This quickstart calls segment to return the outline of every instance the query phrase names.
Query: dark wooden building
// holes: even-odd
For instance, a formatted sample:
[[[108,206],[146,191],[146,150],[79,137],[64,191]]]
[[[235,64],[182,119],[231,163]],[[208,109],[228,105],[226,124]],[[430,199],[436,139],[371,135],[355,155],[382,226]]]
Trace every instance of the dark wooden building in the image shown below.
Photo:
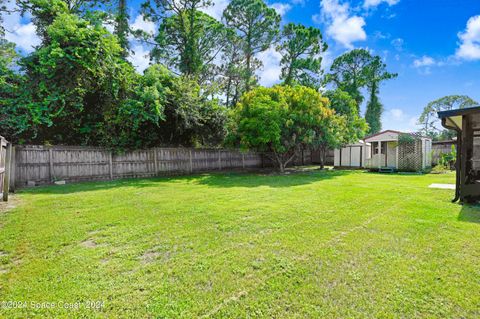
[[[480,107],[469,108],[440,112],[438,114],[442,121],[442,124],[445,128],[457,131],[457,154],[456,169],[457,173],[456,184],[456,195],[454,201],[460,200],[462,202],[472,202],[480,200]]]

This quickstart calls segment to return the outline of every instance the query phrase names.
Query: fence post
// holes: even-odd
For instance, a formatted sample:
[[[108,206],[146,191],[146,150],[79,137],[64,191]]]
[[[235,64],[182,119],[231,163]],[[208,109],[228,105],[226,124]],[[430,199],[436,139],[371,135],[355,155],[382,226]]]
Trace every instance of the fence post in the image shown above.
[[[11,161],[10,168],[10,172],[11,170],[10,177],[10,190],[11,192],[15,192],[15,178],[16,160],[16,149],[13,145],[12,148]]]
[[[223,169],[222,168],[221,161],[221,150],[219,150],[218,155],[218,160],[219,170]]]
[[[242,151],[242,168],[245,169],[245,155]]]
[[[10,178],[11,164],[12,144],[8,143],[6,152],[5,165],[5,170],[3,183],[3,201],[8,201],[9,190]]]
[[[157,148],[155,147],[153,148],[154,158],[154,168],[155,172],[154,175],[156,176],[158,173],[158,167],[157,152]]]
[[[192,151],[193,150],[189,149],[189,165],[190,173],[194,172],[193,171],[193,162],[192,155]]]
[[[110,179],[113,179],[113,158],[112,151],[110,151],[109,154],[109,171]]]
[[[51,182],[53,182],[55,177],[54,178],[54,173],[53,156],[53,150],[50,146],[49,151],[49,177]]]

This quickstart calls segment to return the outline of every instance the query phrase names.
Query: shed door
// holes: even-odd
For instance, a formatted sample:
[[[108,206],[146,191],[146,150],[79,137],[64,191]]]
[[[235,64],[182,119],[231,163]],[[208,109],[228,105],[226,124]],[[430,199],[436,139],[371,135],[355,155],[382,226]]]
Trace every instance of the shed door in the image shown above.
[[[350,162],[350,152],[351,148],[350,147],[346,147],[342,149],[341,156],[341,161],[340,166],[347,167],[348,167],[351,165]]]
[[[361,157],[361,147],[351,147],[351,167],[360,167],[361,165],[360,161]]]
[[[395,142],[387,142],[387,165],[385,166],[390,167],[397,167],[397,158],[396,149],[397,143]]]

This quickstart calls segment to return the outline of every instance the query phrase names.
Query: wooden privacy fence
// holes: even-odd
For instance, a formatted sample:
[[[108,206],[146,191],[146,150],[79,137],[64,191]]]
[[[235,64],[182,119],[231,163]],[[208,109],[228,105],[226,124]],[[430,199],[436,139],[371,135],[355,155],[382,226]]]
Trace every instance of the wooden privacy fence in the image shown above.
[[[433,165],[437,165],[439,163],[441,155],[451,153],[452,149],[452,145],[456,147],[456,141],[454,140],[448,140],[444,141],[436,141],[432,142],[432,163]]]
[[[174,148],[155,148],[144,150],[131,151],[123,154],[116,154],[107,149],[98,147],[58,146],[42,146],[29,145],[25,146],[16,146],[15,155],[15,171],[14,182],[16,187],[32,186],[51,183],[55,181],[65,181],[70,182],[104,180],[123,178],[150,177],[156,176],[220,170],[258,168],[271,166],[271,162],[259,153],[252,152],[244,153],[237,150],[214,149]],[[304,151],[296,156],[294,165],[306,165],[311,163],[310,152]]]

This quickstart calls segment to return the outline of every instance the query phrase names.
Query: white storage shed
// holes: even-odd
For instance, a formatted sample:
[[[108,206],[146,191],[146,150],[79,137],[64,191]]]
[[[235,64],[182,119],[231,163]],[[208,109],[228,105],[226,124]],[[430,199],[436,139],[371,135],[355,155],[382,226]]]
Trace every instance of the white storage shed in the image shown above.
[[[366,137],[364,141],[371,144],[371,158],[366,161],[366,167],[372,169],[381,169],[386,168],[403,171],[421,171],[432,167],[432,139],[413,133],[407,133],[391,130],[387,130],[382,132]]]
[[[366,160],[370,159],[371,151],[371,144],[363,141],[359,141],[359,142],[352,144],[347,145],[343,148],[334,150],[334,167],[353,168],[360,168],[365,167]]]
[[[407,171],[422,171],[431,168],[432,164],[432,139],[412,133],[404,133],[397,131],[387,130],[367,137],[363,141],[343,147],[334,151],[334,166],[344,168],[367,168],[372,170]]]

